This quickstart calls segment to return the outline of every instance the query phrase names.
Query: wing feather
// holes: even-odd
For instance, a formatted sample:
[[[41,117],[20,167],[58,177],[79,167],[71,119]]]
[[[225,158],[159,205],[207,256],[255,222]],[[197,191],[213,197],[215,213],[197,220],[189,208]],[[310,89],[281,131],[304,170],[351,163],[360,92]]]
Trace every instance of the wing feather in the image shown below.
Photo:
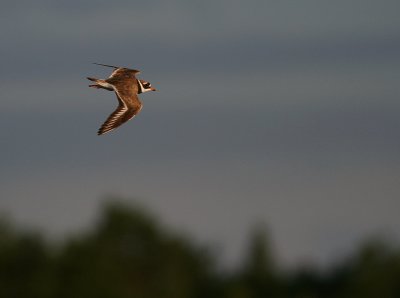
[[[117,98],[119,102],[117,109],[112,113],[110,115],[98,130],[98,135],[102,135],[120,126],[131,119],[141,111],[142,105],[140,101],[138,100],[135,94],[136,99],[135,101],[131,100],[132,101],[127,102],[119,96],[117,90],[116,92]]]

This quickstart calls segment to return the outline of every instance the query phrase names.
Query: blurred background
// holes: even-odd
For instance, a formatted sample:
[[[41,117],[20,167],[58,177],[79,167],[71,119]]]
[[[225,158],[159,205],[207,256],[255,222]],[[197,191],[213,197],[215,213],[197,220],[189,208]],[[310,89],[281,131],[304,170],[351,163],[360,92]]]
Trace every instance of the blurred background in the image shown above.
[[[400,237],[399,197],[400,191],[399,85],[400,62],[400,2],[392,0],[284,1],[230,1],[226,0],[182,1],[16,1],[0,0],[1,47],[0,94],[0,212],[3,219],[0,229],[0,297],[233,297],[370,297],[399,297],[400,264],[398,244]],[[103,63],[141,69],[139,77],[151,82],[159,91],[141,95],[144,108],[136,118],[109,134],[97,137],[96,130],[118,104],[113,93],[88,88],[86,76],[107,77],[111,70],[91,63]]]

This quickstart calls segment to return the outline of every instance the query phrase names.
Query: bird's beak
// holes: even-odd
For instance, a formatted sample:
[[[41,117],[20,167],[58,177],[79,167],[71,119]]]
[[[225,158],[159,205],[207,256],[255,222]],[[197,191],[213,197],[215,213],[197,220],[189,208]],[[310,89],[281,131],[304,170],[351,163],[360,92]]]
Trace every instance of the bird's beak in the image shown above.
[[[151,88],[151,91],[158,91],[154,88]]]

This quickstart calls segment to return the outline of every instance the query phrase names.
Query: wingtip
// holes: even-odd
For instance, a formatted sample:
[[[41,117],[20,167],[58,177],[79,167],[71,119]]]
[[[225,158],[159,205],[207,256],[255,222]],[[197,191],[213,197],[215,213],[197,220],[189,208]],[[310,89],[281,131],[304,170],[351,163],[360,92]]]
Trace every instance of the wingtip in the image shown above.
[[[134,72],[136,73],[134,74],[138,74],[142,72],[141,71],[136,69],[131,69],[123,67],[110,65],[104,64],[93,62],[93,64],[103,66],[112,68],[117,69],[121,69],[121,68],[130,70]]]
[[[106,134],[114,129],[115,128],[109,129],[105,129],[102,127],[97,131],[97,135],[100,136]]]
[[[108,131],[102,131],[101,127],[97,132],[97,135],[100,136],[106,133]]]
[[[116,68],[120,68],[118,66],[108,65],[99,63],[93,62],[93,64],[103,66],[118,69]]]

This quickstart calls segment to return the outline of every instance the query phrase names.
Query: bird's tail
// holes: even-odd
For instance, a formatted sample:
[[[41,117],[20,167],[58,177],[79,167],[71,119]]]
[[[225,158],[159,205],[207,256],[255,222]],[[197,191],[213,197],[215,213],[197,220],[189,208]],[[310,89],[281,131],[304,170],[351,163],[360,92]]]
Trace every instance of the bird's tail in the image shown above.
[[[95,82],[95,84],[92,84],[88,86],[94,88],[99,89],[105,89],[109,91],[113,91],[113,87],[104,80],[90,77],[87,77],[88,80]]]
[[[94,88],[98,89],[102,87],[101,86],[97,84],[98,80],[98,79],[90,77],[87,77],[88,80],[96,82],[96,84],[92,84],[88,86]]]

